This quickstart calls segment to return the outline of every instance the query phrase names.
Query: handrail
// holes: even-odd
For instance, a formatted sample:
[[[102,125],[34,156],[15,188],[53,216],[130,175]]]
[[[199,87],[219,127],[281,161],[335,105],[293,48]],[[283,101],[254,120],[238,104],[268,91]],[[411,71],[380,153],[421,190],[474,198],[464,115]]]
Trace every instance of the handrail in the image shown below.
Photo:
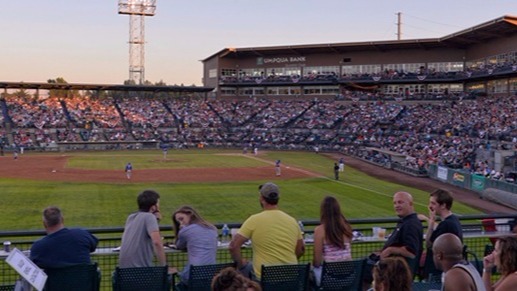
[[[357,218],[347,220],[356,228],[363,224],[371,225],[372,224],[382,224],[393,223],[395,224],[401,219],[396,217],[383,217],[379,218]],[[465,215],[458,215],[458,219],[465,221],[471,220],[494,219],[504,218],[513,219],[517,219],[517,214],[469,214]],[[44,230],[18,230],[14,231],[0,231],[0,237],[15,237],[38,236],[43,236],[47,234]],[[122,233],[124,231],[124,227],[97,227],[95,228],[87,228],[85,229],[92,233],[99,234]],[[304,226],[316,226],[321,223],[317,220],[307,220],[302,222]],[[231,228],[239,228],[242,223],[237,223],[225,223]],[[160,226],[160,231],[172,231],[172,226]],[[219,229],[223,228],[224,223],[218,223],[214,225]]]

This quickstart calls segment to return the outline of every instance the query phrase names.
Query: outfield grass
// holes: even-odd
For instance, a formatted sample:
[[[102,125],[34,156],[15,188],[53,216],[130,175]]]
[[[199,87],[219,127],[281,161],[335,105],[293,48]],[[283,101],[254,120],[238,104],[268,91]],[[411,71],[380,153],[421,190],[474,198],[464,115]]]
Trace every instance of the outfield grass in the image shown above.
[[[67,226],[96,227],[123,226],[126,216],[137,208],[136,203],[136,195],[144,189],[156,189],[161,195],[161,207],[164,217],[162,224],[169,224],[171,212],[183,204],[193,205],[206,219],[215,223],[228,222],[241,222],[252,214],[260,211],[257,186],[265,181],[236,182],[226,183],[138,183],[129,184],[50,182],[19,180],[0,178],[0,184],[3,202],[1,207],[3,219],[0,220],[0,230],[18,230],[41,229],[41,210],[48,205],[57,205],[63,209]],[[262,152],[260,158],[271,162],[279,158],[285,166],[302,168],[323,175],[319,178],[278,180],[277,184],[281,187],[281,208],[296,218],[302,220],[318,220],[320,200],[326,195],[336,196],[341,203],[345,215],[349,218],[380,217],[393,217],[392,194],[399,190],[406,190],[414,195],[416,212],[427,213],[428,193],[415,189],[379,180],[347,167],[340,181],[333,180],[333,161],[324,156],[312,153],[288,152]],[[126,162],[131,161],[136,169],[189,167],[202,168],[208,167],[212,168],[245,167],[261,167],[271,164],[267,162],[229,154],[240,152],[207,150],[180,150],[169,151],[168,158],[173,162],[162,162],[162,151],[136,151],[85,153],[66,153],[71,156],[68,166],[77,168],[122,170]],[[455,202],[454,211],[459,214],[472,214],[480,211]]]

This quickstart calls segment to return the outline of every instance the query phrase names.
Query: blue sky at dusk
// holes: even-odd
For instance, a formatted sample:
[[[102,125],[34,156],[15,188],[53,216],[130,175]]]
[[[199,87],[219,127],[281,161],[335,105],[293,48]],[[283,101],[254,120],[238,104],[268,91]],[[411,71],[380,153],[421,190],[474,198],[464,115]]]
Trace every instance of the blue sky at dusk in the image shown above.
[[[145,19],[146,42],[145,67],[145,78],[153,83],[162,80],[169,84],[201,85],[202,67],[201,60],[226,47],[253,47],[298,44],[315,44],[396,39],[396,12],[402,12],[402,39],[409,39],[441,37],[505,15],[517,15],[517,1],[495,0],[437,0],[431,1],[409,0],[263,0],[259,1],[237,0],[157,0],[156,16]],[[20,0],[2,2],[2,15],[0,19],[2,42],[0,49],[0,81],[44,82],[51,78],[62,77],[72,83],[98,83],[119,84],[128,78],[129,54],[129,17],[118,13],[118,0]]]

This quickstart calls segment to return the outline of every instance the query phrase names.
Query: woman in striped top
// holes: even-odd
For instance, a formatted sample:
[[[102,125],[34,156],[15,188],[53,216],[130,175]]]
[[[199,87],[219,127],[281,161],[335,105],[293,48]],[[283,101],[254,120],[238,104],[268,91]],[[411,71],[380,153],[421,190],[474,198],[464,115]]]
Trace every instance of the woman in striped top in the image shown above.
[[[321,268],[323,261],[332,262],[343,261],[352,259],[351,252],[352,230],[351,226],[342,213],[339,203],[335,197],[328,196],[323,199],[320,208],[320,225],[315,228],[314,233],[314,244],[313,269],[316,281],[318,286],[321,278]]]

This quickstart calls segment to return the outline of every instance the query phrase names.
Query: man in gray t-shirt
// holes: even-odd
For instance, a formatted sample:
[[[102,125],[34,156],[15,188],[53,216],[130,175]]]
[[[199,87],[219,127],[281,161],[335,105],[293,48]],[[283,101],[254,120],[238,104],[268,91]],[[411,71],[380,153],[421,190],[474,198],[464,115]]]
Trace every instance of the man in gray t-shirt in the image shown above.
[[[156,255],[159,266],[166,266],[166,259],[162,241],[157,220],[161,218],[159,210],[159,194],[152,190],[146,190],[139,194],[137,199],[139,211],[129,215],[126,221],[124,232],[122,236],[122,241],[119,258],[119,267],[123,268],[136,267],[146,267],[153,266],[153,253]]]

